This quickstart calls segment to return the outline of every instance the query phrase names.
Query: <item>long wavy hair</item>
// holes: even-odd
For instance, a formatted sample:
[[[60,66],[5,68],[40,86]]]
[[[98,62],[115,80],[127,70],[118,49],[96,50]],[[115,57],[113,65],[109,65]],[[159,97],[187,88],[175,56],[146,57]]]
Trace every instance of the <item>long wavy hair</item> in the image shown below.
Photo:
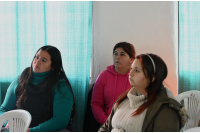
[[[163,85],[163,82],[164,80],[167,76],[168,72],[167,67],[164,61],[158,56],[154,54],[150,54],[146,55],[147,54],[141,54],[136,57],[136,59],[139,59],[142,65],[142,67],[145,77],[150,79],[150,83],[149,84],[146,88],[145,90],[147,93],[148,98],[146,102],[139,107],[132,115],[135,116],[140,114],[147,108],[156,101],[156,100]],[[131,88],[129,88],[126,92],[122,94],[120,98],[118,99],[116,103],[116,107],[118,107],[121,102],[126,98],[127,98],[127,95]],[[154,74],[154,70],[153,65],[151,59],[147,56],[150,55],[153,60],[154,61],[156,70]],[[153,78],[154,76],[155,80],[153,82]]]
[[[51,114],[53,105],[53,100],[52,100],[54,96],[55,88],[56,83],[58,83],[58,87],[57,88],[60,93],[60,88],[61,86],[59,80],[62,78],[64,78],[69,87],[71,94],[72,92],[73,98],[73,106],[71,114],[70,123],[71,123],[76,111],[75,110],[75,100],[71,85],[67,77],[63,68],[61,54],[59,50],[56,47],[48,45],[40,48],[39,48],[34,57],[31,64],[31,67],[28,68],[23,71],[20,77],[20,82],[19,86],[17,90],[21,92],[21,94],[17,101],[16,106],[21,107],[23,107],[25,104],[27,97],[27,93],[26,89],[31,81],[33,74],[32,64],[35,57],[39,50],[46,51],[48,52],[51,58],[51,68],[50,72],[46,78],[40,84],[39,82],[42,91],[45,91],[47,94],[47,98],[46,100],[48,104],[48,107],[46,111],[46,114]],[[48,118],[51,116],[45,116]],[[53,89],[50,89],[51,88]]]

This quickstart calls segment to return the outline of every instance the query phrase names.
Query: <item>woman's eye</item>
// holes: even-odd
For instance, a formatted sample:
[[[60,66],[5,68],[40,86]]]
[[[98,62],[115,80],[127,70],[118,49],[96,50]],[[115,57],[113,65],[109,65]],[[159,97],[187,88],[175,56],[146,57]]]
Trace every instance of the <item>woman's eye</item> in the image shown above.
[[[114,53],[114,56],[117,56],[117,53]]]
[[[46,62],[46,60],[41,60],[44,62]]]
[[[140,71],[136,70],[137,73]]]
[[[121,56],[124,56],[124,54],[121,54]]]
[[[34,57],[37,59],[39,59],[39,57],[37,56]]]

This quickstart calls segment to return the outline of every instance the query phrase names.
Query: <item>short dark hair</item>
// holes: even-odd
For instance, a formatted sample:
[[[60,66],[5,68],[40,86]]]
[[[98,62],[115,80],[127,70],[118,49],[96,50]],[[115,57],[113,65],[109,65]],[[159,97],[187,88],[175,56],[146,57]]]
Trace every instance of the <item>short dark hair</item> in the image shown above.
[[[114,55],[114,51],[118,48],[122,48],[129,56],[131,58],[135,59],[135,55],[136,55],[135,49],[133,45],[127,42],[120,42],[116,44],[113,49],[113,53]]]

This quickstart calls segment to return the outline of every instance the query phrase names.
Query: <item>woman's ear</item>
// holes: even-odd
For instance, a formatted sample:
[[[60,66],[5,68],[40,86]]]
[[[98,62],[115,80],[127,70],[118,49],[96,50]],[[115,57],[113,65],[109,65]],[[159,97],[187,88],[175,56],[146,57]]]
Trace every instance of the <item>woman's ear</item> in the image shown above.
[[[154,73],[152,80],[152,82],[154,82],[156,77],[156,75]]]
[[[134,60],[134,58],[130,58],[130,62],[129,60],[130,64],[132,64]]]

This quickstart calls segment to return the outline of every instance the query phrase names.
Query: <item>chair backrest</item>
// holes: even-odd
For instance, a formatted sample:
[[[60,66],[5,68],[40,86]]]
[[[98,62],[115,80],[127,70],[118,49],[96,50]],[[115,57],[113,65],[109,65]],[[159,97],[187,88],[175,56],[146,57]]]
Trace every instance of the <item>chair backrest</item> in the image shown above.
[[[183,132],[184,131],[191,128],[196,127],[198,126],[200,113],[200,91],[196,91],[192,90],[193,91],[188,91],[181,93],[176,97],[177,101],[178,101],[183,104],[183,105],[187,112],[189,116],[189,118],[187,122],[183,128]]]
[[[96,120],[94,117],[91,106],[91,101],[92,95],[94,84],[93,85],[90,91],[89,92],[88,97],[87,106],[84,122],[84,127],[83,132],[97,132],[100,126],[100,125]]]
[[[27,130],[29,127],[30,123],[32,119],[32,118],[29,112],[25,110],[17,109],[16,110],[12,110],[5,113],[0,116],[0,127],[2,127],[5,122],[8,121],[9,123],[9,132],[27,132]]]
[[[200,127],[193,127],[195,128],[190,128],[190,129],[183,131],[186,132],[200,132]]]

